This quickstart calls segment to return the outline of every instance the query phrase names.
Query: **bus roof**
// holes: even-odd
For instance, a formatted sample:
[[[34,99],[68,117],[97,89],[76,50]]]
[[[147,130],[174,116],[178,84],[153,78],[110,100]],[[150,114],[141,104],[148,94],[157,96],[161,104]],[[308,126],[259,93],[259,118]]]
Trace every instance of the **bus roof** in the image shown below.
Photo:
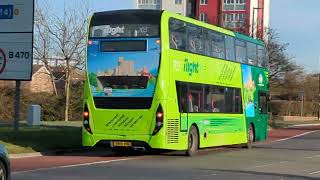
[[[164,11],[164,13],[168,14],[171,17],[173,17],[184,21],[187,22],[200,25],[202,27],[209,28],[207,29],[212,29],[218,32],[235,37],[239,39],[240,39],[254,43],[260,45],[264,46],[264,42],[260,40],[256,39],[253,38],[238,32],[236,32],[220,27],[206,23],[200,21],[187,17],[174,13],[168,11]]]
[[[239,39],[240,39],[253,43],[263,46],[264,46],[264,42],[260,40],[256,39],[253,38],[238,32],[235,32],[235,37]]]
[[[263,41],[255,39],[243,34],[236,32],[203,22],[187,17],[168,11],[140,9],[129,9],[127,10],[117,10],[113,11],[97,12],[92,15],[91,22],[91,26],[95,26],[109,24],[116,24],[120,22],[123,24],[147,24],[160,23],[160,21],[162,14],[185,21],[186,22],[198,25],[205,28],[211,29],[224,34],[231,36],[260,45],[264,45]]]
[[[166,14],[170,16],[184,21],[187,22],[194,24],[199,25],[202,27],[214,30],[218,32],[220,32],[227,35],[235,37],[235,33],[233,31],[229,30],[213,25],[196,20],[188,17],[184,16],[168,11],[164,11],[164,14]]]
[[[155,23],[159,24],[160,22],[162,11],[156,10],[149,10],[135,9],[131,9],[129,10],[119,10],[111,11],[97,12],[92,15],[91,24],[91,26],[96,26],[110,24],[119,24],[120,21],[121,23],[122,24],[155,24]]]

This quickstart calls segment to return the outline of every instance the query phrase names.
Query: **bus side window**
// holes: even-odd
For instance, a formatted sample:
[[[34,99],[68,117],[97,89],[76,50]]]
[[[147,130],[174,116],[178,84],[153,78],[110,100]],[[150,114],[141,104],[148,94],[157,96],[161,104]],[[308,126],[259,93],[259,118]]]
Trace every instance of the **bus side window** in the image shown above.
[[[178,20],[172,19],[171,18],[169,23],[170,33],[170,48],[172,49],[176,49],[184,51],[186,50],[186,24],[183,22]]]
[[[248,63],[247,60],[246,43],[245,42],[238,40],[236,40],[236,61],[242,63],[246,63],[246,64]]]
[[[225,40],[226,58],[228,60],[235,61],[235,52],[234,45],[235,47],[234,39],[233,37],[225,35],[227,36],[225,36]]]
[[[262,46],[258,46],[258,66],[262,67],[266,67],[268,66],[267,59],[267,55],[264,47]]]
[[[188,97],[187,84],[182,82],[176,82],[177,97],[178,101],[179,110],[181,113],[185,113],[189,112],[188,107]]]
[[[267,114],[267,93],[263,92],[260,92],[259,95],[259,110],[260,114]]]
[[[247,60],[248,64],[253,65],[258,65],[257,54],[257,45],[253,43],[247,42]]]
[[[224,36],[221,34],[211,30],[209,30],[208,34],[208,38],[210,42],[209,44],[210,46],[211,52],[211,56],[214,57],[222,59],[225,59],[225,47]]]
[[[204,52],[204,48],[202,40],[202,28],[191,24],[187,24],[187,51],[198,54],[203,54]]]

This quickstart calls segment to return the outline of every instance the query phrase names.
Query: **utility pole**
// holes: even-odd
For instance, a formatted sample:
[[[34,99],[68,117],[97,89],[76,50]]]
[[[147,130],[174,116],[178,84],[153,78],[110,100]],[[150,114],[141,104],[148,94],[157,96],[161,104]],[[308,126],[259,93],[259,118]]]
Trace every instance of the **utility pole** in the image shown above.
[[[318,72],[318,81],[319,79],[318,86],[318,119],[320,122],[320,72]],[[320,68],[320,55],[318,58],[318,65]]]
[[[318,74],[318,81],[319,79],[318,86],[318,97],[319,95],[318,100],[318,120],[320,120],[320,71]],[[320,56],[319,58],[319,66],[320,64]]]

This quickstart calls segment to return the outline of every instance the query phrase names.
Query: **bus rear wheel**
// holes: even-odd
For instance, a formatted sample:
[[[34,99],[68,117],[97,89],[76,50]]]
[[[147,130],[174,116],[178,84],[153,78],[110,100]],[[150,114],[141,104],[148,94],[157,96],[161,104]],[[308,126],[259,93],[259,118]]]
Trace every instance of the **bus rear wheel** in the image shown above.
[[[196,127],[193,125],[192,125],[189,132],[188,139],[188,148],[186,152],[186,153],[188,156],[192,156],[196,155],[197,151],[198,151],[199,143],[198,131]]]

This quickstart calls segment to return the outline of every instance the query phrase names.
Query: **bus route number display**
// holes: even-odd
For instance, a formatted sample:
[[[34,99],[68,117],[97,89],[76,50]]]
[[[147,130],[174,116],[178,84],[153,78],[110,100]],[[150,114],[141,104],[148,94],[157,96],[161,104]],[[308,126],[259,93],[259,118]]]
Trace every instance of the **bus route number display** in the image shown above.
[[[14,10],[13,5],[0,5],[0,19],[13,19]]]

